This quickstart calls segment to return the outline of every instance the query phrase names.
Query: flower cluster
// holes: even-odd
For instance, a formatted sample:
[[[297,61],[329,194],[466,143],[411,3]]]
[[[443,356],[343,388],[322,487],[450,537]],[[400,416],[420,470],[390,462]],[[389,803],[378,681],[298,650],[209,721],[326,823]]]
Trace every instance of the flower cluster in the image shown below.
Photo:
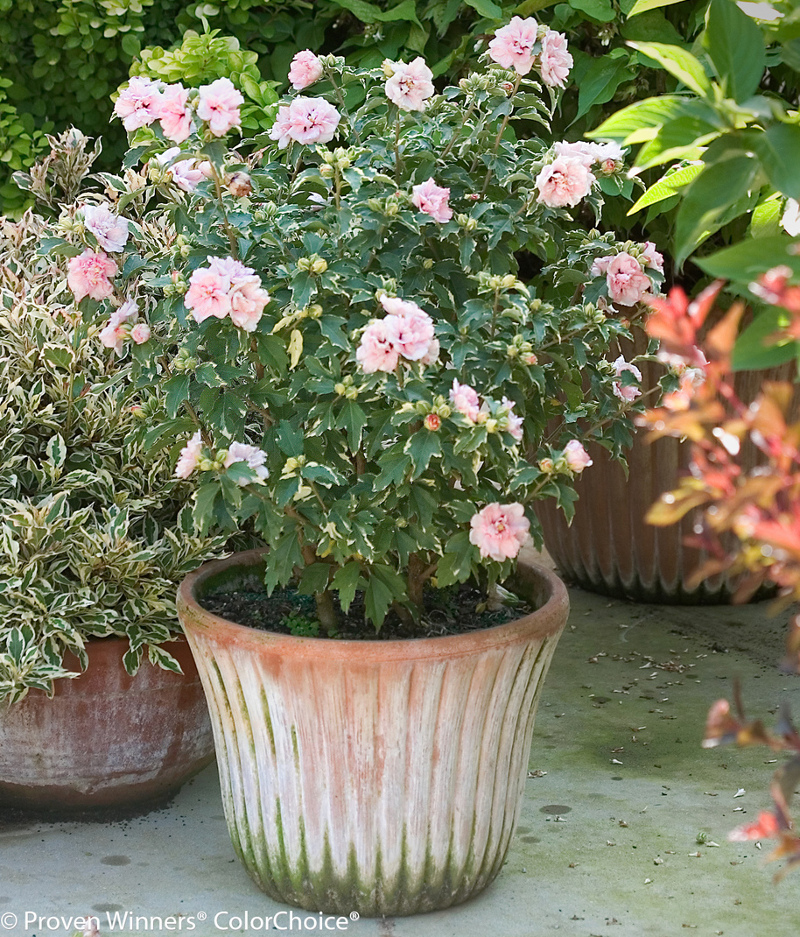
[[[262,288],[260,279],[254,270],[231,258],[210,258],[207,266],[196,269],[191,275],[189,288],[185,295],[184,303],[197,324],[201,323],[210,317],[222,319],[228,316],[235,325],[247,332],[253,332],[260,321],[264,308],[270,300],[269,294]]]
[[[316,144],[323,144],[331,141],[335,135],[341,116],[336,108],[324,99],[299,96],[292,100],[291,104],[279,108],[275,122],[270,132],[270,138],[277,141],[280,148],[285,148],[293,141],[303,145]]]
[[[392,62],[387,60],[384,64],[384,70],[387,74],[387,80],[385,86],[385,92],[388,99],[400,109],[404,111],[423,111],[428,100],[434,95],[435,89],[432,82],[433,74],[422,57],[418,57],[410,63]]]
[[[115,214],[105,205],[86,205],[83,210],[85,228],[93,234],[99,246],[105,251],[111,253],[118,253],[123,251],[127,242],[129,233],[127,219]]]
[[[625,250],[615,254],[596,258],[591,265],[591,274],[595,277],[605,277],[607,294],[611,301],[623,306],[633,306],[652,297],[654,285],[653,276],[646,271],[653,270],[658,274],[663,274],[664,268],[663,256],[656,250],[653,242],[647,242],[637,258]]]
[[[103,346],[114,350],[118,356],[123,356],[125,339],[129,338],[136,344],[143,344],[151,338],[151,328],[144,322],[137,322],[139,308],[134,300],[126,300],[117,310],[113,312],[99,334],[100,341]]]
[[[573,64],[573,58],[567,50],[566,38],[561,34],[540,25],[531,17],[524,19],[515,15],[508,25],[497,30],[489,45],[489,56],[504,68],[512,69],[520,76],[527,75],[537,64],[545,84],[553,87],[563,87]]]
[[[201,86],[196,94],[179,84],[166,85],[143,76],[134,76],[119,94],[115,104],[114,112],[128,132],[159,122],[164,137],[179,144],[187,140],[191,134],[196,121],[205,123],[213,136],[222,137],[232,129],[241,125],[240,106],[245,100],[229,78],[220,78],[207,85]]]
[[[156,163],[163,168],[177,187],[188,193],[194,192],[198,185],[204,181],[213,178],[213,169],[209,160],[199,160],[182,154],[180,147],[174,146],[155,156]]]
[[[477,393],[473,388],[454,379],[448,396],[454,410],[463,416],[469,424],[484,424],[489,432],[497,431],[508,432],[517,442],[523,439],[523,418],[514,412],[515,403],[504,396],[499,404],[489,398],[485,398],[482,403]]]
[[[115,291],[110,279],[118,274],[118,267],[115,261],[102,251],[98,252],[87,248],[78,256],[70,258],[68,265],[68,275],[67,282],[75,297],[76,303],[87,297],[96,300],[103,300],[112,296]]]
[[[269,472],[265,465],[266,453],[256,446],[235,441],[230,444],[228,448],[215,454],[215,459],[203,458],[204,445],[200,431],[196,431],[181,449],[175,470],[175,476],[182,479],[188,479],[196,470],[207,471],[223,468],[229,468],[235,464],[242,463],[250,470],[249,475],[238,478],[238,484],[243,487],[251,483],[263,483],[269,476]]]
[[[430,215],[437,223],[447,223],[453,217],[453,211],[449,204],[450,189],[438,186],[432,177],[413,187],[412,203],[420,212]]]
[[[384,295],[379,299],[387,314],[384,318],[370,323],[363,332],[356,357],[364,373],[391,372],[396,369],[401,359],[419,362],[423,365],[432,363],[438,356],[439,344],[434,335],[434,324],[430,316],[414,302]]]

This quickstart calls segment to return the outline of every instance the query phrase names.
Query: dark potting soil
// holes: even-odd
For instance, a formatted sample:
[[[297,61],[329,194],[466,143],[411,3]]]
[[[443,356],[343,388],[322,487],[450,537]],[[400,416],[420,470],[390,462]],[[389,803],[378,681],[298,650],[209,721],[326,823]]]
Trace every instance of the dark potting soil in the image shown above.
[[[506,623],[529,614],[533,610],[527,603],[503,591],[505,602],[496,608],[487,609],[486,594],[474,585],[464,584],[443,589],[426,589],[424,599],[424,613],[420,624],[414,628],[402,622],[391,610],[377,633],[372,622],[365,622],[363,595],[359,592],[345,615],[336,602],[340,618],[336,634],[329,636],[345,640],[395,640],[461,634]],[[223,618],[260,630],[311,637],[328,637],[317,621],[313,596],[301,595],[293,588],[283,588],[268,596],[266,592],[238,591],[214,593],[204,597],[201,603],[205,609]]]

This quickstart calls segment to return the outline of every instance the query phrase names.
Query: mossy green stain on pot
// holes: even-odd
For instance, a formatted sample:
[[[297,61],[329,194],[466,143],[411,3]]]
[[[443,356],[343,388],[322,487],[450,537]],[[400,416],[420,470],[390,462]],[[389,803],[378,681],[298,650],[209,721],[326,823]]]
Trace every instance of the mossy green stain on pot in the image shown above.
[[[565,589],[552,575],[526,567],[522,570],[523,591],[544,597],[541,611],[508,625],[448,638],[372,642],[313,640],[260,632],[219,619],[199,607],[195,598],[208,585],[247,580],[233,568],[237,562],[252,570],[260,560],[255,554],[223,562],[186,579],[178,600],[199,662],[205,662],[214,705],[227,814],[234,845],[256,883],[273,897],[310,910],[344,914],[397,915],[444,908],[465,900],[490,883],[502,866],[518,809],[539,687],[568,610]],[[374,837],[365,838],[366,828],[374,828]]]
[[[276,758],[277,754],[269,704],[265,688],[263,686],[260,693],[262,708],[262,713],[269,740],[270,748],[273,757]]]

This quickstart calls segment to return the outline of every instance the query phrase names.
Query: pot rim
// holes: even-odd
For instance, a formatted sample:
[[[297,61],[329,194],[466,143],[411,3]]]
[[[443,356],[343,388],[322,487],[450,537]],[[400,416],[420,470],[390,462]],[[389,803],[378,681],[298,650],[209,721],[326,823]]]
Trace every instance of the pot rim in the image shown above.
[[[197,597],[204,584],[230,568],[260,565],[264,550],[249,550],[218,560],[208,561],[184,578],[178,590],[177,601],[178,613],[185,630],[203,633],[206,639],[244,646],[248,645],[308,658],[375,661],[462,656],[524,640],[543,639],[557,635],[566,623],[570,604],[566,586],[554,572],[536,563],[521,559],[511,580],[525,591],[536,590],[542,593],[543,603],[530,614],[510,622],[461,634],[408,639],[362,640],[296,636],[262,630],[231,621],[206,610],[200,604]]]

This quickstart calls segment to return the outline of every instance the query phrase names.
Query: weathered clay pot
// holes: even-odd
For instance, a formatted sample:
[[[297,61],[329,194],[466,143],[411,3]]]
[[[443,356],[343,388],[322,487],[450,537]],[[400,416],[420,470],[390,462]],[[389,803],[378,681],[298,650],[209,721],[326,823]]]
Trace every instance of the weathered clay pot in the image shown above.
[[[705,604],[729,602],[737,585],[725,575],[715,576],[690,589],[686,582],[706,559],[706,553],[686,546],[684,541],[692,532],[693,514],[687,515],[679,524],[657,528],[645,522],[645,514],[662,493],[676,487],[680,472],[688,466],[690,445],[668,437],[650,444],[645,441],[646,431],[635,434],[633,446],[627,453],[628,473],[598,445],[586,445],[594,464],[584,471],[575,485],[579,498],[571,527],[551,499],[537,503],[536,512],[542,525],[546,549],[564,578],[591,591],[643,601],[671,604]],[[742,401],[754,400],[765,380],[793,380],[793,370],[785,367],[767,371],[738,373],[735,386]],[[654,363],[644,362],[640,364],[643,388],[656,387],[664,368]],[[646,351],[646,338],[639,332],[634,343],[623,350],[627,359]],[[741,462],[745,469],[757,464],[758,454],[753,446],[743,446]]]
[[[300,638],[255,630],[217,617],[199,606],[204,594],[250,587],[261,578],[261,555],[255,551],[204,565],[182,583],[177,606],[207,692],[215,735],[225,811],[234,847],[257,884],[273,898],[311,910],[368,915],[402,915],[448,907],[476,894],[493,880],[502,866],[519,814],[538,699],[549,662],[568,615],[568,596],[562,583],[549,571],[521,564],[517,589],[535,602],[537,612],[515,622],[466,635],[414,640],[356,641]]]
[[[62,815],[87,811],[122,813],[158,807],[173,797],[185,782],[213,760],[213,737],[201,683],[190,650],[184,641],[164,645],[181,664],[184,675],[167,672],[145,661],[134,678],[127,674],[121,662],[129,643],[119,637],[87,641],[89,667],[79,678],[57,680],[53,699],[34,689],[20,702],[0,711],[0,805]],[[67,667],[78,669],[77,659],[67,659]]]

